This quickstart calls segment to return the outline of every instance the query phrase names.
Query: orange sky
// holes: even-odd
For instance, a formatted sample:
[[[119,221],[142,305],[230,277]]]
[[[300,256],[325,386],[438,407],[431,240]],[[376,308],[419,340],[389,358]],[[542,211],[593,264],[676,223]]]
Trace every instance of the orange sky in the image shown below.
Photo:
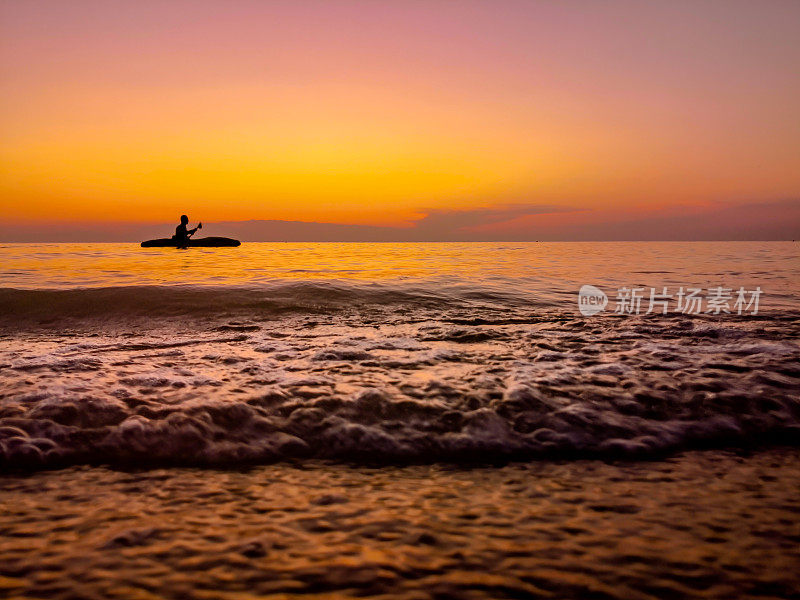
[[[800,2],[614,2],[202,2],[56,2],[0,0],[0,223],[170,222],[183,211],[209,222],[264,219],[409,226],[432,212],[527,204],[580,209],[583,223],[588,210],[643,211],[721,201],[754,204],[800,197]]]

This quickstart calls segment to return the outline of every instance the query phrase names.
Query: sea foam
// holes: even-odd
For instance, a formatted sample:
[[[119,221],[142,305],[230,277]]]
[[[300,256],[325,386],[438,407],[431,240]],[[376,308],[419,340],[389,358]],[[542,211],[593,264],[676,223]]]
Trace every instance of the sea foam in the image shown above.
[[[577,317],[567,312],[507,308],[502,312],[470,302],[433,305],[408,300],[359,307],[343,305],[325,312],[262,313],[252,310],[246,318],[215,315],[190,332],[180,320],[154,319],[149,326],[126,329],[126,322],[86,317],[54,332],[45,326],[10,331],[0,342],[0,465],[9,470],[87,464],[220,466],[315,458],[375,463],[496,461],[581,457],[653,458],[692,448],[723,447],[743,448],[763,444],[796,444],[800,439],[800,315],[785,312],[777,319],[722,316]]]

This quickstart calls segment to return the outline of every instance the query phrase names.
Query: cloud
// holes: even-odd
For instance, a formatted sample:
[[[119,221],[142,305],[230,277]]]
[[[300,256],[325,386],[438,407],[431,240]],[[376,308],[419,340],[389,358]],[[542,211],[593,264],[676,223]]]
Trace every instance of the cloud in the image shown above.
[[[442,210],[436,209],[424,211],[427,215],[416,222],[412,232],[426,237],[437,237],[441,239],[454,238],[474,238],[476,233],[481,231],[481,228],[487,225],[502,225],[511,223],[519,218],[540,215],[573,212],[580,209],[547,205],[514,204],[505,206],[470,209],[458,209]]]
[[[703,240],[783,240],[800,239],[800,199],[741,203],[728,203],[722,202],[687,205],[673,205],[665,208],[599,209],[563,214],[538,215],[533,217],[523,217],[501,226],[486,225],[480,228],[480,234],[499,240],[531,240],[554,241],[563,240],[586,241],[680,241]]]
[[[777,201],[698,204],[657,208],[617,208],[595,209],[523,203],[459,210],[432,209],[409,227],[400,227],[266,220],[205,223],[203,234],[234,237],[246,241],[340,242],[349,241],[376,242],[429,241],[539,241],[712,240],[781,240],[800,239],[800,198]],[[152,224],[121,223],[103,224],[36,223],[32,224],[0,223],[0,242],[69,242],[112,241],[127,242],[159,237],[170,237],[176,223]]]

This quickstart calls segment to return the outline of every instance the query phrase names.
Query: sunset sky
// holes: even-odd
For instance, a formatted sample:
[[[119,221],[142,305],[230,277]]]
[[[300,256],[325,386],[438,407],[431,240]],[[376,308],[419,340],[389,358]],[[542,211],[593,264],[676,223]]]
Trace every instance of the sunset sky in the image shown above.
[[[652,239],[672,239],[685,220],[703,225],[691,237],[766,239],[791,236],[800,223],[800,1],[768,1],[573,2],[515,1],[178,1],[0,1],[0,241],[22,231],[32,239],[50,239],[57,231],[92,237],[92,231],[141,224],[173,223],[183,211],[204,222],[262,220],[380,226],[395,238],[400,228],[421,239],[559,237],[582,240],[610,227],[625,239],[624,224],[647,222]]]

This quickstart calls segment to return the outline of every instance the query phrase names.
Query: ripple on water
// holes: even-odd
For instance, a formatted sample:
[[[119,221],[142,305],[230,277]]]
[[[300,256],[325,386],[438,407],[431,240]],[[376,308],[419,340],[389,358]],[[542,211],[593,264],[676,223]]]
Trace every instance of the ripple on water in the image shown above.
[[[0,492],[11,510],[0,511],[0,581],[15,597],[195,597],[213,592],[214,597],[231,599],[249,595],[289,594],[403,598],[438,597],[464,598],[591,597],[619,598],[686,597],[723,598],[792,597],[800,585],[800,522],[797,518],[796,492],[800,485],[797,450],[780,448],[745,458],[722,452],[689,453],[666,461],[607,464],[599,461],[542,462],[470,469],[418,466],[369,469],[313,462],[295,466],[280,464],[243,471],[167,469],[132,472],[77,468],[0,478]]]

